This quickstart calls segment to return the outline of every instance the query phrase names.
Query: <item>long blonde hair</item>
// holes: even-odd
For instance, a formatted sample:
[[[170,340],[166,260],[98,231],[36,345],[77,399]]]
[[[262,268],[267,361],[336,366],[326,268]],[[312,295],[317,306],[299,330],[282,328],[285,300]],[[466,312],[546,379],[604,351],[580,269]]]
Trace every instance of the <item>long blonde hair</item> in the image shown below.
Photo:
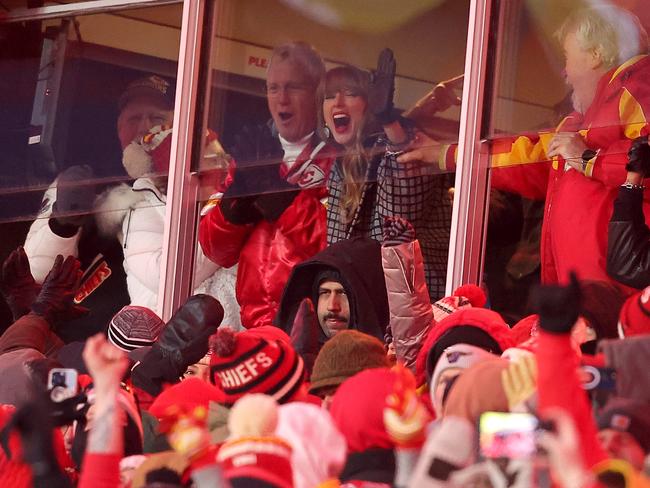
[[[366,110],[364,119],[357,129],[353,144],[344,151],[340,164],[343,182],[340,203],[340,219],[346,225],[350,223],[354,217],[361,202],[369,160],[369,156],[363,144],[366,135],[366,129],[369,125],[369,111]],[[319,90],[321,100],[325,100],[325,94],[345,88],[354,90],[367,100],[368,94],[369,74],[351,65],[345,65],[328,71]],[[321,116],[320,121],[324,120],[321,102],[320,107]]]

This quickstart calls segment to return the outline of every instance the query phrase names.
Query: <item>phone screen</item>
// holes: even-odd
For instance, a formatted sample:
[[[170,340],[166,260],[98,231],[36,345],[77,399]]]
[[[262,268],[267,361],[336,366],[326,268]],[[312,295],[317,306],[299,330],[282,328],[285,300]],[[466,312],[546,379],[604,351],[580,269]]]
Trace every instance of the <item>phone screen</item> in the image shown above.
[[[538,420],[534,415],[522,413],[486,412],[481,415],[479,423],[481,455],[485,458],[497,458],[520,459],[529,457],[536,452],[536,433],[538,426]]]

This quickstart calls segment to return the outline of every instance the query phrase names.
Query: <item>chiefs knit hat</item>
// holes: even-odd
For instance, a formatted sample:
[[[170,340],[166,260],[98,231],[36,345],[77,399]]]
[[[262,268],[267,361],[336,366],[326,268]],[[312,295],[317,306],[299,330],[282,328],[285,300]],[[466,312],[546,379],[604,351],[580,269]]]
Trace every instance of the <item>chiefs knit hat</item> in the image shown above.
[[[634,437],[646,454],[650,453],[650,406],[647,404],[620,398],[615,398],[609,402],[597,416],[597,424],[599,430],[611,429],[628,433]]]
[[[619,316],[618,329],[619,337],[623,338],[637,335],[650,334],[650,286],[640,292],[633,295],[627,299],[622,308]]]
[[[127,87],[120,97],[118,103],[118,107],[120,111],[124,109],[127,104],[136,99],[141,98],[145,98],[155,100],[163,109],[172,110],[174,106],[175,91],[170,82],[163,78],[156,75],[150,75],[150,76],[137,79],[129,83]]]
[[[315,360],[309,390],[312,394],[325,387],[337,386],[350,377],[366,369],[384,367],[391,367],[384,346],[377,338],[355,330],[342,330],[324,344]]]
[[[129,352],[142,347],[148,346],[152,346],[165,325],[165,324],[153,311],[145,307],[128,305],[124,307],[114,315],[109,324],[108,329],[108,340],[114,345],[125,352]]]
[[[244,396],[233,405],[228,420],[230,437],[220,448],[217,455],[217,461],[221,466],[225,476],[230,482],[233,488],[263,485],[284,488],[293,488],[293,475],[291,463],[292,447],[274,434],[278,424],[278,404],[267,395],[254,394]]]
[[[436,323],[442,320],[456,311],[462,309],[474,307],[484,307],[487,300],[484,291],[478,286],[471,284],[467,284],[456,289],[451,296],[443,298],[435,302],[432,306],[434,318]]]
[[[295,351],[292,346],[281,340],[268,340],[259,336],[257,332],[251,331],[236,332],[228,327],[222,327],[210,339],[210,347],[213,352],[211,359],[211,381],[224,392],[224,404],[230,405],[246,394],[251,393],[263,393],[272,397],[280,403],[285,403],[293,398],[300,389],[304,380],[304,366],[302,358]]]

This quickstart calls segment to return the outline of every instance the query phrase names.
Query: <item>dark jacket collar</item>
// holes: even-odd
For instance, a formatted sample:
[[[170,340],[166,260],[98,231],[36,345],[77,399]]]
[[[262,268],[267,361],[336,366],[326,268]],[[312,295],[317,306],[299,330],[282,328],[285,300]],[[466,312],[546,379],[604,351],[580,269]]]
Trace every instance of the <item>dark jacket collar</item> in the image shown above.
[[[395,452],[391,449],[375,448],[360,452],[349,454],[344,469],[339,478],[343,482],[355,480],[360,481],[381,482],[386,483],[392,486],[396,470]]]

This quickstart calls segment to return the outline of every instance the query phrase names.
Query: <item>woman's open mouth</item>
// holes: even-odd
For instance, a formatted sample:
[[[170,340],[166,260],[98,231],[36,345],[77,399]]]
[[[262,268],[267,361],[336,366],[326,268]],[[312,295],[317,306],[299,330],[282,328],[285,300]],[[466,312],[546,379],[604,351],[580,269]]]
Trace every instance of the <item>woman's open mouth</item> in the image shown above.
[[[347,114],[342,113],[338,113],[333,115],[334,128],[337,133],[343,133],[347,131],[350,125],[351,121],[351,117]]]

